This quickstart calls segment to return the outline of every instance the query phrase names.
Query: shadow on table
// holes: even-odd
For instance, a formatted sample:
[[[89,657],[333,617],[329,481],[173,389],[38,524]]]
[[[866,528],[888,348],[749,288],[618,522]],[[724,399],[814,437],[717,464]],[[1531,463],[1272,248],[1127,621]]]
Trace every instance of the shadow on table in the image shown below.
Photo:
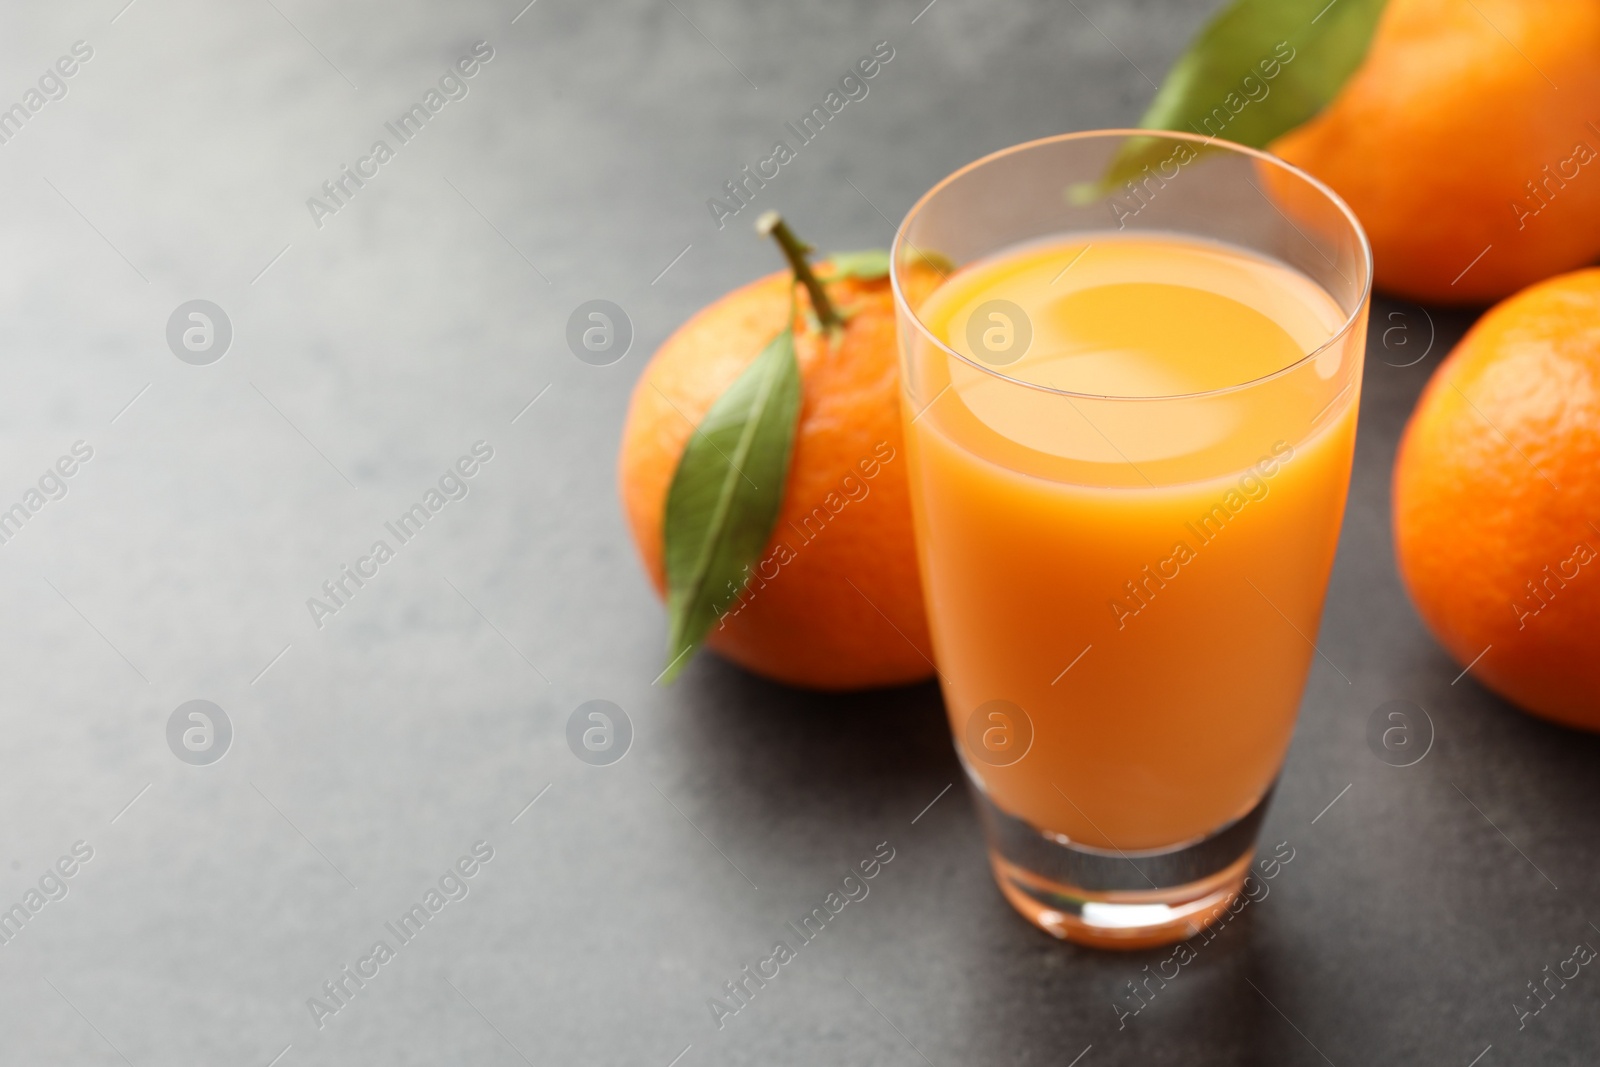
[[[707,654],[676,685],[664,744],[676,749],[693,779],[725,794],[723,799],[740,804],[745,818],[799,819],[806,814],[822,823],[856,822],[905,810],[908,820],[945,785],[960,779],[939,690],[935,683],[839,694],[814,693],[769,682]]]

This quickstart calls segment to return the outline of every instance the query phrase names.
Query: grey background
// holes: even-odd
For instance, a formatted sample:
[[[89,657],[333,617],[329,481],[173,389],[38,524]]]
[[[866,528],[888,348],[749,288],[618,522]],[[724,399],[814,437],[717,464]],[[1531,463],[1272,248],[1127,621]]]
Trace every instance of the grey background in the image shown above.
[[[1213,5],[1170,2],[735,4],[707,0],[422,4],[70,0],[6,8],[0,43],[0,102],[8,105],[79,38],[96,54],[0,154],[0,496],[7,507],[79,438],[95,456],[0,553],[0,906],[16,901],[79,839],[95,855],[0,954],[0,1061],[9,1064],[645,1064],[862,1063],[1461,1064],[1586,1063],[1600,1033],[1600,977],[1586,971],[1520,1033],[1511,1003],[1596,929],[1597,741],[1524,718],[1478,688],[1429,641],[1396,585],[1387,527],[1388,464],[1418,389],[1471,317],[1378,302],[1353,491],[1320,645],[1346,679],[1319,659],[1265,837],[1296,848],[1293,864],[1121,1033],[1110,1003],[1163,954],[1099,955],[1056,943],[1021,922],[993,889],[970,805],[958,775],[933,687],[825,699],[781,689],[702,656],[672,689],[655,688],[665,625],[621,523],[612,467],[628,391],[651,350],[695,308],[778,262],[741,219],[719,232],[703,203],[881,39],[895,59],[762,196],[823,248],[884,244],[914,197],[960,163],[1028,137],[1134,121],[1163,71]],[[479,439],[496,453],[455,502],[319,631],[304,603]],[[719,1033],[704,1003],[884,840],[897,852],[870,890]],[[314,227],[304,202],[480,38],[495,59],[336,216]],[[470,886],[320,1031],[304,1003],[480,839],[496,850]],[[1367,716],[1389,699],[1415,700],[1438,725],[1433,751],[1414,768],[1386,767],[1365,745]],[[632,353],[608,368],[581,364],[562,340],[570,310],[597,297],[627,308],[637,332]],[[566,717],[595,697],[616,701],[632,717],[634,749],[613,767],[586,766],[565,747]],[[163,737],[172,709],[199,697],[226,708],[236,735],[227,757],[206,768],[180,763]],[[165,347],[168,314],[195,297],[216,301],[233,320],[233,348],[216,365],[188,366]]]

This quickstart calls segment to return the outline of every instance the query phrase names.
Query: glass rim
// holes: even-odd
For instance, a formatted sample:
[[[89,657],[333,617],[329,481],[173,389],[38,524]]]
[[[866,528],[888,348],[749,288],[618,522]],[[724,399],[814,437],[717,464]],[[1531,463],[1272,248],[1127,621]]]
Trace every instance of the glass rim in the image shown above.
[[[1307,172],[1270,153],[1230,141],[1179,131],[1119,128],[1108,128],[1051,135],[1003,148],[965,164],[936,183],[912,205],[896,231],[890,250],[890,281],[896,307],[932,345],[978,371],[1011,384],[1067,398],[1132,402],[1188,400],[1219,396],[1258,386],[1306,366],[1334,345],[1343,342],[1370,303],[1373,281],[1373,257],[1369,238],[1352,209],[1328,185]],[[1260,377],[1204,391],[1156,396],[1131,396],[1077,392],[1015,378],[959,352],[931,332],[906,299],[900,280],[902,251],[909,247],[916,251],[905,235],[913,220],[951,183],[982,166],[1028,150],[1069,141],[1134,136],[1172,139],[1224,150],[1267,163],[1305,182],[1332,203],[1347,222],[1360,244],[1363,276],[1360,297],[1339,327],[1323,342],[1294,362]]]

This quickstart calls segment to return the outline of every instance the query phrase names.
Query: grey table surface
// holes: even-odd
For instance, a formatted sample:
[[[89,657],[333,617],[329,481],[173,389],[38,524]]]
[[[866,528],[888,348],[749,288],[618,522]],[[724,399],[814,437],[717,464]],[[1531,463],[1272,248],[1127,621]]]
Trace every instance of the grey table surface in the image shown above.
[[[994,890],[933,686],[828,698],[782,689],[702,656],[673,688],[656,687],[665,624],[624,530],[612,474],[627,395],[650,351],[694,309],[777,262],[741,217],[720,230],[704,204],[881,40],[895,58],[762,195],[825,248],[885,244],[914,197],[952,169],[995,148],[1054,132],[1131,123],[1211,2],[765,4],[672,0],[313,4],[303,0],[66,0],[4,9],[0,98],[29,112],[0,148],[0,508],[20,501],[77,441],[93,453],[0,549],[0,906],[29,912],[0,951],[0,1062],[7,1064],[936,1064],[1494,1064],[1592,1062],[1600,1033],[1600,978],[1583,971],[1519,1029],[1528,983],[1600,935],[1597,740],[1525,718],[1459,674],[1422,629],[1395,578],[1388,529],[1388,471],[1398,434],[1421,385],[1473,316],[1377,301],[1353,488],[1313,675],[1265,837],[1295,849],[1264,900],[1247,908],[1132,1017],[1127,986],[1169,954],[1102,955],[1057,943],[1020,921]],[[869,890],[719,1030],[706,1004],[883,841],[895,854]],[[494,450],[468,488],[319,628],[306,605],[479,440]],[[574,307],[599,297],[624,307],[636,333],[626,358],[605,367],[579,362],[563,340]],[[624,760],[595,768],[568,750],[565,723],[578,703],[599,697],[626,709],[636,734]],[[1366,745],[1368,716],[1394,698],[1427,708],[1437,736],[1415,767],[1388,767]],[[233,735],[221,761],[192,766],[167,743],[173,710],[198,698],[225,709]],[[207,366],[178,360],[165,335],[175,308],[210,299],[233,326],[229,350]],[[481,41],[493,52],[408,142],[384,132]],[[405,943],[386,930],[443,879],[452,899]],[[377,170],[331,214],[306,206],[345,165]],[[378,969],[339,1004],[322,991],[347,965]],[[444,877],[476,844],[493,857],[460,882]],[[78,43],[92,54],[58,82],[46,73]],[[359,164],[381,137],[395,158]],[[395,958],[362,965],[382,939]]]

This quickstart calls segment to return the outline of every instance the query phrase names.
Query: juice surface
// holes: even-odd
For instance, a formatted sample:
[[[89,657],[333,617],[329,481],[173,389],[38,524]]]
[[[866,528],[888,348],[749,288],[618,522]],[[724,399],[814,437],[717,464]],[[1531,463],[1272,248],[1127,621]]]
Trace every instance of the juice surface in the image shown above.
[[[1021,330],[1030,337],[1025,354],[988,370],[950,356],[922,337],[910,340],[906,415],[921,566],[946,703],[958,740],[978,707],[1001,700],[1021,708],[1034,734],[1027,755],[1012,763],[963,750],[994,802],[1042,830],[1093,847],[1131,851],[1171,847],[1204,836],[1249,811],[1271,785],[1285,753],[1311,657],[1343,509],[1353,447],[1361,340],[1351,336],[1277,377],[1334,337],[1345,317],[1332,298],[1300,273],[1239,249],[1176,237],[1108,234],[1025,245],[960,269],[916,311],[930,333],[964,356],[993,355],[972,343],[987,328]],[[1026,324],[992,318],[995,299],[1021,308]],[[1155,401],[1260,381],[1250,388],[1179,400]]]

